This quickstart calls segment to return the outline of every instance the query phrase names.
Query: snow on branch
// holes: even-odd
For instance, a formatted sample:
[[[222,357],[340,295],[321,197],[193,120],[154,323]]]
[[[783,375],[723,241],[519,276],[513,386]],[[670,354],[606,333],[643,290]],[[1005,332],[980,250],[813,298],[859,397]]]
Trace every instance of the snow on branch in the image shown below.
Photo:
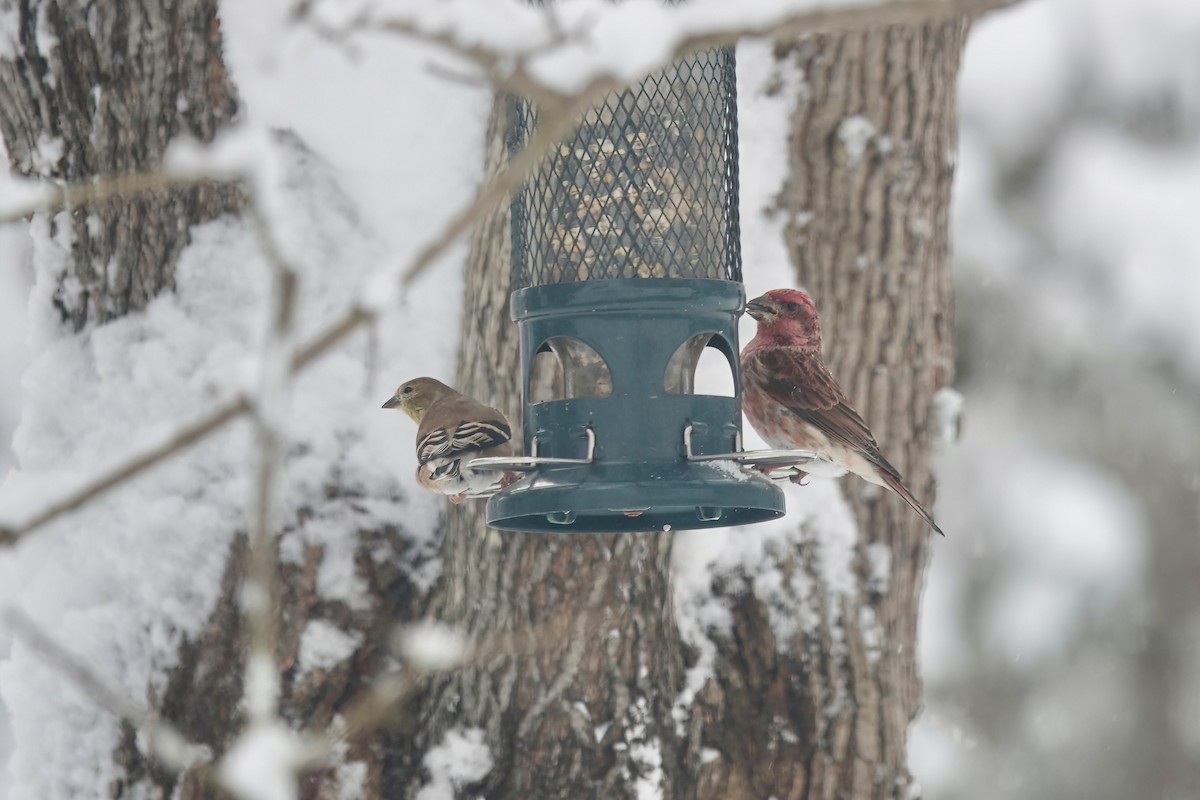
[[[525,0],[445,0],[434,5],[420,0],[394,0],[349,12],[339,3],[341,22],[328,20],[329,3],[305,1],[297,5],[294,17],[308,23],[329,40],[344,42],[357,31],[383,31],[437,44],[473,63],[496,88],[520,94],[543,106],[598,96],[627,86],[667,63],[706,49],[731,45],[744,37],[792,36],[823,31],[840,31],[961,16],[969,19],[1019,0],[742,0],[736,4],[717,0],[696,0],[672,6],[657,0],[628,0],[616,4],[602,0],[585,0],[534,5]]]

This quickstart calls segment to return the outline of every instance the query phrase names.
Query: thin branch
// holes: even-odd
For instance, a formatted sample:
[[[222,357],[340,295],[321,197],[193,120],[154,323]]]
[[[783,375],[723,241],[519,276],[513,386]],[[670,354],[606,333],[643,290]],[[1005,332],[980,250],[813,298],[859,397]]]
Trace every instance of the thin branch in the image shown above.
[[[247,412],[251,407],[245,398],[239,397],[224,402],[198,419],[184,425],[164,440],[128,456],[115,465],[47,505],[20,524],[10,527],[0,527],[0,546],[13,546],[21,538],[62,515],[78,508],[91,500],[128,481],[167,458],[199,442]]]
[[[406,291],[420,275],[425,272],[442,253],[477,222],[516,192],[553,147],[577,126],[577,116],[589,106],[585,103],[572,103],[552,114],[544,114],[526,146],[520,151],[478,191],[472,201],[443,229],[442,233],[423,248],[402,275],[401,288]]]
[[[577,115],[599,102],[606,95],[634,83],[639,77],[609,75],[610,66],[598,63],[591,79],[576,91],[567,94],[537,79],[529,70],[531,60],[577,45],[582,56],[597,51],[596,43],[580,41],[584,32],[567,30],[552,3],[542,7],[546,35],[543,40],[518,51],[478,42],[478,33],[461,38],[452,27],[424,28],[414,19],[400,16],[372,16],[363,10],[336,28],[313,15],[313,0],[298,0],[293,10],[292,21],[310,26],[318,35],[339,46],[345,46],[357,32],[383,32],[436,45],[478,66],[497,91],[521,95],[538,106],[540,111],[574,109]],[[747,37],[793,37],[820,32],[842,32],[893,25],[935,22],[956,17],[972,20],[987,13],[1018,4],[1022,0],[879,0],[873,3],[859,3],[821,8],[806,8],[771,19],[756,13],[757,21],[704,31],[705,21],[696,14],[690,21],[703,31],[676,39],[666,59],[647,68],[646,72],[708,49],[730,46]],[[680,6],[674,12],[683,19],[688,19],[688,7]]]
[[[212,755],[208,748],[188,741],[180,731],[153,711],[132,700],[111,686],[80,658],[44,633],[33,620],[16,608],[8,608],[2,615],[8,627],[99,706],[132,725],[142,736],[149,753],[166,766],[177,772],[184,772],[211,761]]]
[[[159,169],[150,171],[118,174],[100,177],[91,181],[64,185],[44,184],[45,192],[41,198],[17,205],[0,213],[0,224],[19,222],[37,212],[57,213],[68,208],[75,208],[119,198],[126,199],[146,192],[191,187],[209,183],[237,183],[241,179],[224,176],[192,176]]]
[[[567,32],[558,18],[547,15],[547,39],[521,51],[504,50],[458,37],[453,29],[426,30],[409,17],[381,17],[373,19],[360,15],[347,23],[336,36],[325,29],[327,35],[344,40],[357,31],[381,31],[436,44],[474,63],[490,76],[497,90],[519,94],[539,105],[552,101],[574,100],[588,108],[607,94],[633,83],[608,74],[605,64],[596,64],[596,73],[583,89],[567,95],[537,79],[527,67],[534,58],[577,44],[582,55],[596,51],[595,42],[580,42],[578,33]],[[843,32],[890,25],[934,22],[955,17],[973,19],[995,10],[1014,5],[1021,0],[880,0],[874,3],[859,3],[842,7],[808,8],[763,21],[730,25],[720,30],[712,30],[681,37],[672,43],[669,57],[651,69],[709,49],[734,45],[742,38],[770,36],[780,38],[823,32]],[[674,12],[685,19],[688,14],[687,6],[681,6]]]
[[[497,658],[529,655],[543,651],[547,642],[562,642],[566,633],[574,628],[575,638],[587,637],[596,631],[605,620],[603,612],[576,614],[566,614],[524,633],[493,636],[478,644],[467,643],[458,660],[438,670],[424,670],[410,665],[402,672],[389,673],[379,677],[350,700],[348,708],[324,731],[311,737],[306,748],[309,764],[318,763],[341,744],[367,734],[391,722],[401,707],[429,678],[487,664]]]
[[[287,263],[256,198],[252,197],[248,207],[248,214],[257,234],[271,272],[271,286],[267,325],[259,360],[259,380],[254,404],[257,447],[250,515],[250,561],[242,591],[242,608],[249,634],[250,647],[245,669],[244,690],[251,726],[269,725],[277,719],[279,691],[279,672],[276,662],[277,562],[274,520],[278,497],[279,476],[283,468],[287,402],[292,370],[292,341],[298,280],[295,269]]]

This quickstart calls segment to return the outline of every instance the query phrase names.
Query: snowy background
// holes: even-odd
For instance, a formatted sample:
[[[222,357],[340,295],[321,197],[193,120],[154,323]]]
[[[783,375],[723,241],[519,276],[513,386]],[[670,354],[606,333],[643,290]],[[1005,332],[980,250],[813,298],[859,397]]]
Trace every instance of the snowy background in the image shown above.
[[[921,622],[927,706],[913,733],[912,765],[929,798],[1200,798],[1200,489],[1200,4],[1189,0],[1029,0],[978,25],[970,38],[961,83],[962,134],[954,220],[960,388],[967,400],[963,441],[939,457],[938,517],[949,537],[936,542]],[[230,3],[224,6],[229,61],[253,121],[292,129],[329,166],[316,168],[293,152],[291,190],[313,254],[305,319],[318,320],[353,287],[327,276],[319,257],[334,253],[350,278],[412,253],[479,178],[486,93],[436,73],[440,57],[409,44],[371,40],[352,59],[298,31],[265,47],[258,4]],[[404,522],[417,533],[431,527],[436,504],[407,494],[408,456],[387,443],[412,437],[404,419],[377,416],[378,402],[402,379],[421,373],[451,379],[461,278],[448,264],[419,283],[409,304],[385,320],[382,375],[368,375],[349,346],[312,379],[363,388],[335,402],[315,391],[294,410],[313,450],[290,471],[297,499],[326,478],[327,453],[359,482],[404,497]],[[181,264],[180,298],[163,298],[150,313],[52,357],[85,361],[109,383],[162,393],[161,422],[233,381],[209,352],[253,338],[257,317],[250,301],[213,334],[214,253],[242,256],[245,296],[255,297],[253,248],[241,231],[213,223]],[[175,641],[153,633],[198,625],[203,598],[164,609],[170,624],[145,618],[149,638],[111,635],[161,599],[176,576],[137,574],[116,563],[94,563],[87,532],[59,525],[16,553],[0,553],[0,603],[19,601],[108,664],[145,658],[143,669],[162,670]],[[132,410],[125,429],[75,440],[52,404],[82,388],[80,414],[103,398],[85,387],[46,380],[53,363],[31,361],[29,343],[44,354],[56,336],[34,277],[54,252],[12,225],[0,237],[0,475],[15,465],[11,443],[23,405],[30,406],[16,444],[24,466],[105,452],[147,423],[145,407]],[[93,788],[105,775],[37,775],[37,737],[58,735],[38,722],[48,701],[76,728],[98,725],[92,747],[109,747],[103,718],[0,634],[0,687],[11,708],[0,707],[0,764],[0,798],[38,796],[38,779]],[[788,281],[782,251],[769,241],[778,223],[760,216],[781,172],[783,105],[760,95],[768,70],[762,47],[749,46],[740,55],[747,284],[751,295]],[[213,550],[173,551],[156,533],[180,509],[166,505],[134,520],[127,509],[144,506],[141,483],[106,505],[101,516],[155,558],[219,569]],[[145,375],[103,356],[170,330],[183,352],[145,350],[143,364],[187,363],[189,369]],[[244,484],[199,474],[235,513]],[[338,574],[336,553],[324,588],[355,603],[353,582]],[[833,492],[815,488],[805,499],[792,489],[792,508],[821,494],[833,517],[843,513]],[[195,481],[195,460],[163,474],[165,484]],[[366,230],[370,244],[334,251]],[[9,759],[15,729],[27,754]],[[234,456],[209,452],[208,470]],[[131,685],[149,678],[125,667]],[[191,523],[226,528],[221,519]]]
[[[962,135],[954,221],[959,387],[966,397],[965,433],[960,446],[940,459],[938,517],[949,537],[934,544],[921,632],[927,708],[915,730],[911,762],[930,797],[1015,798],[1200,798],[1200,4],[1187,0],[1040,0],[994,16],[972,32],[961,80]]]

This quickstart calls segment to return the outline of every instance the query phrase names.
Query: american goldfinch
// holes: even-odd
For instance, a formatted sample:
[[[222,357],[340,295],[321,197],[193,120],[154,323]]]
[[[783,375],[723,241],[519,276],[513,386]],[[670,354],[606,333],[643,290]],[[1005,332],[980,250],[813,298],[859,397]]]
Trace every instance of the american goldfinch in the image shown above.
[[[752,426],[772,448],[813,450],[834,469],[821,473],[832,476],[852,472],[870,482],[893,490],[937,532],[942,533],[931,515],[904,484],[900,473],[887,461],[862,417],[851,406],[847,397],[822,360],[820,321],[810,296],[801,290],[775,289],[747,303],[746,310],[758,323],[757,335],[743,349],[741,359],[744,387],[743,409]],[[803,471],[792,480],[803,479]]]
[[[383,405],[385,409],[398,408],[418,423],[416,446],[418,483],[427,490],[448,495],[453,503],[460,503],[467,496],[506,485],[514,476],[500,471],[470,469],[464,464],[475,458],[511,455],[511,427],[502,413],[471,398],[432,378],[420,377],[402,384]]]

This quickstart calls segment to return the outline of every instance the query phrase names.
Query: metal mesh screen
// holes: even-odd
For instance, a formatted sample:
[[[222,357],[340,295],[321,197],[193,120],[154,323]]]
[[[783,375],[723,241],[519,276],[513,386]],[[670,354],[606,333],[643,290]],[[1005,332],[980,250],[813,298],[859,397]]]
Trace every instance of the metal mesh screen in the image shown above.
[[[587,114],[575,132],[555,149],[513,200],[513,289],[548,284],[611,278],[701,278],[741,280],[738,202],[736,81],[734,55],[730,48],[701,53],[654,73],[637,86],[611,96]],[[537,112],[527,102],[516,101],[509,148],[521,148],[537,125]]]

